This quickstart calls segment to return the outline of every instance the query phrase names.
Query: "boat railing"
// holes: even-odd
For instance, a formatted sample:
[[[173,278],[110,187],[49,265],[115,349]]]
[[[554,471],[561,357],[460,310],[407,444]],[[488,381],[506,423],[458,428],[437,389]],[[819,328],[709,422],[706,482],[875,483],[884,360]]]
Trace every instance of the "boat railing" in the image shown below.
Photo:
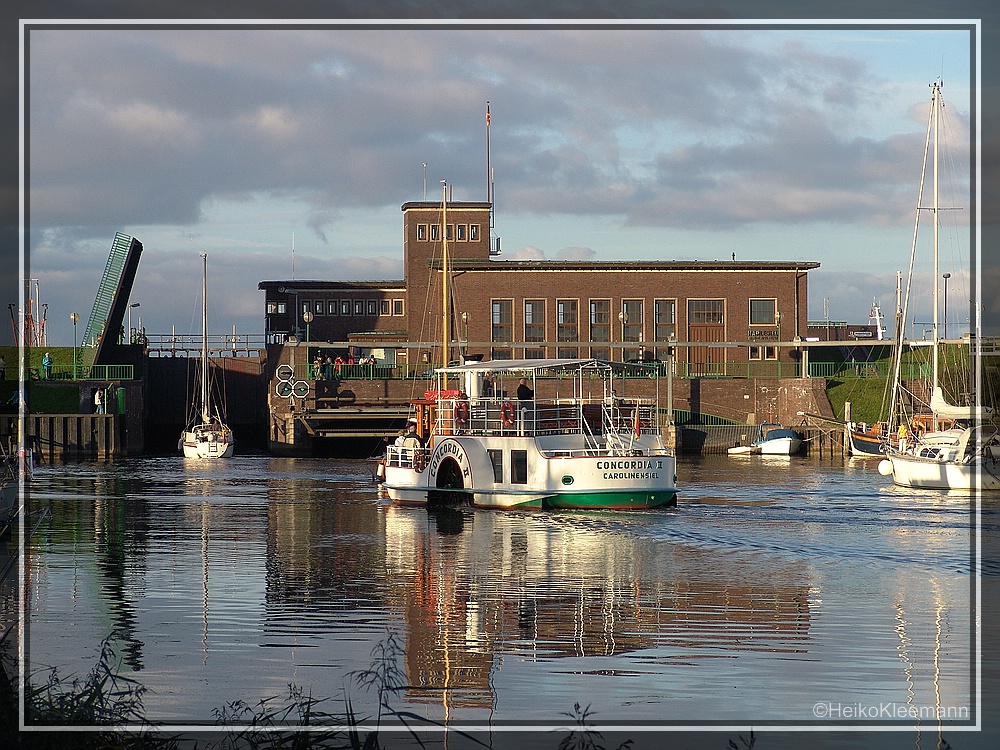
[[[522,401],[506,398],[484,398],[472,399],[459,397],[452,399],[440,399],[436,432],[445,435],[461,434],[474,435],[537,436],[575,434],[588,435],[596,450],[597,442],[594,436],[625,433],[658,434],[656,402],[650,399],[608,401],[604,399],[562,399]]]
[[[388,445],[386,453],[386,462],[389,467],[398,467],[422,470],[426,464],[429,457],[430,450],[424,446],[406,446]]]

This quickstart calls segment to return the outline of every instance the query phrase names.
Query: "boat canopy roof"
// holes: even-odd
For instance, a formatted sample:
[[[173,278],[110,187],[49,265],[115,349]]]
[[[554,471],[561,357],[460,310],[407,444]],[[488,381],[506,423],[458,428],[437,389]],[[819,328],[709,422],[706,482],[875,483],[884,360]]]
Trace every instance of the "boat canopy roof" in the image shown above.
[[[473,372],[484,373],[488,372],[493,373],[511,372],[536,374],[542,372],[553,372],[573,370],[592,370],[610,372],[648,372],[656,375],[655,363],[638,363],[614,362],[590,358],[592,359],[541,359],[495,360],[472,362],[435,369],[436,373],[462,373]]]

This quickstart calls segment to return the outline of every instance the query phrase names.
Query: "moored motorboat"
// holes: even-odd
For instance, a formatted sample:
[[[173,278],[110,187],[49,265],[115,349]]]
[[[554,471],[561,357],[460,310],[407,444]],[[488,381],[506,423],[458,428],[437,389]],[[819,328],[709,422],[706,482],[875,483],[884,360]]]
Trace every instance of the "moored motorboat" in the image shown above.
[[[735,446],[727,450],[730,455],[773,455],[790,456],[796,454],[801,449],[803,442],[801,435],[793,430],[789,429],[778,423],[766,422],[758,425],[757,436],[751,444],[742,446]]]

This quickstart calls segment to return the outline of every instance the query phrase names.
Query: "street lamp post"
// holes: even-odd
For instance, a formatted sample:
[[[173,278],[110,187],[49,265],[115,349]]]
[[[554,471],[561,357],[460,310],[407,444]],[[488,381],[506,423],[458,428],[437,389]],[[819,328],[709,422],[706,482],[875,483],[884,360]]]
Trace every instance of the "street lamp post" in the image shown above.
[[[140,303],[136,302],[129,305],[128,312],[128,335],[127,339],[125,343],[131,344],[133,339],[132,332],[131,317],[132,313],[131,312],[133,308],[137,308],[141,306]]]
[[[310,325],[314,318],[314,315],[311,311],[307,310],[303,313],[302,318],[306,325],[306,343],[309,343],[310,337]]]
[[[78,375],[77,358],[77,324],[80,317],[77,312],[72,312],[70,315],[70,319],[73,325],[74,333],[73,358],[73,379],[76,380]]]
[[[947,321],[948,317],[947,313],[948,309],[948,305],[947,301],[948,297],[948,281],[951,277],[951,273],[944,273],[942,277],[944,281],[943,310],[943,338],[947,340]]]
[[[626,327],[628,320],[628,316],[623,309],[618,315],[619,320],[621,324],[621,338],[623,345],[621,355],[622,362],[626,360],[626,351],[624,345],[626,334]]]

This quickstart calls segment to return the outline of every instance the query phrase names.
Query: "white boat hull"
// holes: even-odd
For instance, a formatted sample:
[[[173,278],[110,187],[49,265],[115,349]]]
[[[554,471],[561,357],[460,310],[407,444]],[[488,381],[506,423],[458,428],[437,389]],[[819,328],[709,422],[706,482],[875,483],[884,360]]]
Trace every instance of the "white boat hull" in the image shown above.
[[[487,508],[574,508],[637,509],[676,504],[676,465],[674,456],[666,452],[649,451],[648,455],[615,456],[595,452],[562,454],[555,450],[541,450],[532,438],[492,440],[478,437],[450,437],[438,441],[434,448],[420,454],[414,463],[410,449],[390,451],[384,471],[383,489],[393,502],[404,505],[423,505],[465,500],[475,506]],[[523,473],[519,474],[508,457],[524,452]],[[503,455],[502,465],[497,468],[489,451]]]
[[[798,452],[802,445],[802,440],[798,438],[785,437],[763,441],[754,445],[758,452],[764,455],[783,455],[787,456],[792,455]]]
[[[952,461],[940,461],[912,456],[892,455],[880,462],[879,471],[884,474],[888,471],[896,485],[916,488],[954,490],[974,490],[993,491],[1000,490],[1000,464],[995,459],[985,460],[978,458],[968,463],[960,463]]]
[[[926,434],[921,442],[907,450],[902,451],[890,450],[877,469],[884,475],[892,476],[894,483],[901,486],[931,489],[1000,491],[1000,461],[994,436],[986,436],[978,429],[962,430],[958,429]]]
[[[231,431],[225,430],[193,431],[185,431],[182,435],[180,442],[184,457],[201,459],[226,458],[233,456],[234,444]]]

